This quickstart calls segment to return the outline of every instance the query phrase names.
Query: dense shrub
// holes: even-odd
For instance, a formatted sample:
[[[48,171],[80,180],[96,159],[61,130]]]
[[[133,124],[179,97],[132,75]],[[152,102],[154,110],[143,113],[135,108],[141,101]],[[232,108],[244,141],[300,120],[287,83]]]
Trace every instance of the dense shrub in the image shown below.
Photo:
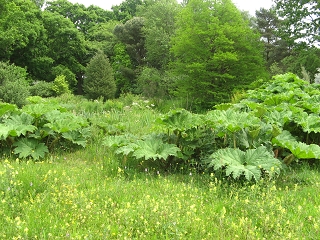
[[[63,94],[68,94],[72,92],[69,90],[69,86],[64,75],[60,75],[56,77],[53,83],[53,84],[52,88],[56,95],[59,96]]]
[[[53,86],[53,82],[39,81],[38,82],[34,82],[36,83],[30,87],[30,92],[32,96],[50,97],[54,96]]]
[[[52,68],[52,72],[54,76],[58,76],[62,75],[65,76],[65,79],[68,84],[70,90],[74,92],[75,90],[76,92],[77,84],[76,75],[68,68],[62,65],[58,65],[58,66]]]
[[[27,74],[25,69],[17,66],[8,64],[9,63],[0,62],[0,99],[5,102],[12,103],[21,106],[26,103],[26,99],[30,94],[29,89],[29,85],[26,79]]]

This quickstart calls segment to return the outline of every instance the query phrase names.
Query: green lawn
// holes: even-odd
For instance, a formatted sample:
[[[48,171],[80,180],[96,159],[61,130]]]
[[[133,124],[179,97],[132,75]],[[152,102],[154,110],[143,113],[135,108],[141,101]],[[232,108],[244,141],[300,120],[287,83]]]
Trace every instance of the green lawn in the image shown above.
[[[114,160],[105,156],[99,146],[92,147],[59,157],[52,157],[47,161],[36,163],[32,162],[3,160],[0,165],[0,190],[2,195],[0,205],[0,239],[7,239],[319,239],[320,215],[320,180],[319,167],[315,166],[311,168],[307,165],[295,166],[277,179],[269,181],[265,180],[255,184],[230,183],[230,181],[220,180],[213,175],[179,174],[167,174],[147,171],[141,172],[131,169],[124,169]],[[95,151],[103,153],[93,158],[87,158]]]

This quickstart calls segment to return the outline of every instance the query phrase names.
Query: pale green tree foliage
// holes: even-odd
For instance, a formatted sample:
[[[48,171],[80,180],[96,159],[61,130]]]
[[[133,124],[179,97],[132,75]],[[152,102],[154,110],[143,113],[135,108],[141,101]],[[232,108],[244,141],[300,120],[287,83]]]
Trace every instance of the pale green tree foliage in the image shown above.
[[[63,94],[69,94],[72,92],[69,90],[69,86],[64,75],[60,75],[56,77],[53,83],[52,90],[57,94],[55,95],[59,96]]]
[[[281,35],[287,40],[290,45],[292,45],[295,43],[304,43],[304,45],[315,45],[320,44],[320,0],[305,0],[301,1],[293,0],[274,0],[275,4],[276,4],[277,14],[284,19],[280,31]]]
[[[177,95],[188,98],[194,101],[195,104],[201,107],[210,108],[216,103],[230,100],[230,95],[234,88],[242,88],[258,78],[263,76],[264,72],[264,64],[262,56],[262,46],[259,40],[259,35],[256,35],[249,26],[249,22],[244,19],[241,13],[230,0],[223,0],[219,1],[211,0],[190,0],[182,11],[179,12],[176,24],[177,28],[176,33],[172,39],[172,49],[175,59],[172,65],[177,74],[185,76],[181,80],[177,82]]]
[[[99,7],[91,5],[87,8],[82,4],[75,3],[74,4],[67,0],[56,0],[47,2],[45,10],[55,13],[58,13],[64,17],[70,19],[72,23],[76,26],[77,29],[86,35],[90,28],[100,23],[104,23],[108,21],[113,19],[113,12],[105,10]]]
[[[113,71],[108,58],[102,52],[98,52],[90,61],[86,68],[84,81],[83,86],[84,91],[88,98],[92,99],[96,99],[101,97],[105,99],[109,99],[114,98],[116,90],[116,85],[114,79]]]
[[[138,6],[143,4],[143,1],[141,0],[125,0],[120,4],[112,7],[115,19],[124,23],[129,20],[136,16],[136,14]]]
[[[170,39],[175,32],[175,18],[180,8],[180,6],[176,0],[148,0],[146,4],[139,7],[138,15],[144,17],[145,21],[144,27],[143,29],[145,33],[146,62],[149,67],[156,68],[160,70],[165,69],[170,60]]]
[[[92,56],[99,50],[103,51],[107,56],[109,56],[113,55],[113,48],[116,43],[117,39],[113,33],[114,27],[120,23],[118,21],[110,20],[109,22],[96,24],[95,26],[91,27],[86,35],[87,43],[91,51],[90,54],[94,53]]]

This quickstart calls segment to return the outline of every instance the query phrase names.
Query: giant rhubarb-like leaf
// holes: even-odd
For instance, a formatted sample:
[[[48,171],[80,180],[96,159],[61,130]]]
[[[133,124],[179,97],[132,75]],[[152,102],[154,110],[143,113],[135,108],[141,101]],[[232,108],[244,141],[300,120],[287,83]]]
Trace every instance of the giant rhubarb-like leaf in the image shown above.
[[[173,144],[163,143],[161,139],[157,138],[147,138],[149,139],[141,140],[137,141],[136,144],[137,149],[133,152],[133,156],[137,158],[138,159],[143,158],[147,160],[150,159],[155,159],[153,160],[160,159],[167,159],[169,155],[170,156],[177,156],[177,155],[180,150],[177,146]]]
[[[293,155],[297,158],[302,159],[320,159],[320,146],[319,146],[315,144],[311,144],[309,145],[302,142],[298,142],[291,134],[289,131],[283,131],[283,132],[273,139],[272,142],[275,145],[290,150]]]
[[[48,154],[48,150],[47,145],[46,147],[44,143],[41,143],[35,139],[28,138],[23,138],[13,144],[16,148],[14,149],[14,153],[19,155],[20,158],[24,158],[31,157],[35,160],[37,160],[44,157],[47,152]]]
[[[269,173],[271,177],[276,173],[280,173],[281,166],[281,162],[273,157],[272,153],[271,153],[263,146],[261,146],[256,149],[250,149],[244,152],[239,149],[230,148],[220,149],[211,155],[207,161],[209,163],[209,167],[214,167],[214,170],[223,169],[225,168],[226,175],[231,176],[236,179],[243,175],[249,182],[252,178],[256,181],[260,179],[262,170]]]

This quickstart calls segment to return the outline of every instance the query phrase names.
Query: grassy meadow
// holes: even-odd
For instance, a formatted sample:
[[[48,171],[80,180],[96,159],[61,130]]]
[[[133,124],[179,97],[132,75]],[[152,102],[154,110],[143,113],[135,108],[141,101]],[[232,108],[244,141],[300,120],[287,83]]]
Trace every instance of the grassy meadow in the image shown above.
[[[0,239],[198,239],[320,239],[320,163],[293,163],[276,179],[263,179],[258,182],[239,182],[206,173],[199,174],[192,169],[180,169],[173,172],[163,172],[156,169],[136,169],[100,143],[104,135],[119,132],[129,132],[137,135],[158,130],[153,125],[154,120],[167,110],[181,106],[179,102],[170,104],[150,102],[130,95],[117,101],[107,101],[106,103],[85,101],[78,98],[66,97],[54,99],[76,114],[89,119],[95,126],[92,131],[93,136],[86,148],[73,148],[66,145],[64,152],[60,150],[49,154],[45,160],[39,161],[16,159],[9,155],[3,156],[0,166]]]

